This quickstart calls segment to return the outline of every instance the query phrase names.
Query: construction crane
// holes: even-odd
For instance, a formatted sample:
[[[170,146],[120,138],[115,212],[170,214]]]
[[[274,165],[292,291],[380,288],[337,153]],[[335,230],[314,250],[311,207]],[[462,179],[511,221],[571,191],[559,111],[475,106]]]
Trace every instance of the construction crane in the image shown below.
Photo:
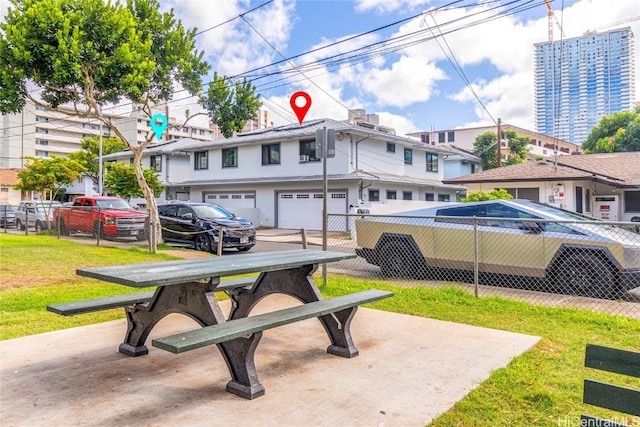
[[[587,30],[585,34],[596,32],[599,30],[624,24],[627,23],[635,21],[640,20],[640,16],[637,16],[629,18],[623,20],[611,23],[607,25],[599,26],[592,29]]]
[[[563,29],[554,13],[549,0],[544,0],[546,5],[548,9],[548,37],[550,42],[554,41],[553,40],[553,22],[555,19],[555,22],[559,29],[563,38],[565,37],[565,35]]]

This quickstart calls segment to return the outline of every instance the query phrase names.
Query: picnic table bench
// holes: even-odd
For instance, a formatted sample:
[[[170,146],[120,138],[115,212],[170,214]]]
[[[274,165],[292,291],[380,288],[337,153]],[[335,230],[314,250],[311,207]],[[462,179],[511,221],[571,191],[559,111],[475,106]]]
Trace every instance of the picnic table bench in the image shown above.
[[[152,341],[152,346],[175,353],[179,353],[215,344],[222,354],[231,375],[226,390],[249,399],[263,395],[265,391],[258,379],[254,361],[254,355],[263,331],[317,316],[331,341],[326,352],[348,358],[358,356],[358,351],[351,338],[350,325],[359,305],[393,296],[391,292],[371,290],[328,299],[323,298],[312,277],[319,264],[354,258],[355,254],[301,249],[285,251],[245,254],[233,256],[170,261],[78,269],[77,275],[137,288],[156,287],[151,291],[47,306],[47,310],[63,315],[72,315],[124,306],[127,319],[127,331],[118,351],[131,356],[139,356],[149,353],[145,343],[153,327],[168,314],[179,313],[189,316],[204,327],[166,337],[157,338]],[[268,313],[249,316],[254,306],[265,297],[275,293],[292,296],[304,304]],[[224,316],[214,294],[223,290],[232,301],[229,316]],[[221,280],[226,276],[260,273],[255,277]]]
[[[588,379],[584,379],[583,402],[592,405],[621,412],[636,417],[640,417],[640,390]],[[587,344],[585,354],[585,366],[594,369],[640,378],[640,352],[618,349],[592,344]],[[627,427],[627,423],[622,424],[612,420],[607,420],[584,414],[581,418],[581,425],[604,427]]]

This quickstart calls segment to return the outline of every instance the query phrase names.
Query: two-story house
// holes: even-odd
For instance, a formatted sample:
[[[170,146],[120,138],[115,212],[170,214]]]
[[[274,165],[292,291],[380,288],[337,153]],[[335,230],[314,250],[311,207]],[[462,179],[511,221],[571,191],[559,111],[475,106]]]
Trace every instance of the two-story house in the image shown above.
[[[257,225],[281,228],[318,230],[322,228],[323,190],[326,176],[327,189],[327,212],[332,213],[349,213],[353,207],[369,207],[372,213],[376,212],[375,204],[402,203],[400,210],[407,210],[411,202],[415,202],[413,208],[421,207],[430,202],[453,202],[462,185],[443,185],[445,158],[452,156],[459,159],[464,174],[472,172],[472,165],[480,163],[477,158],[448,147],[430,146],[419,141],[350,122],[324,119],[239,134],[232,138],[206,142],[184,139],[148,148],[143,160],[145,167],[154,167],[167,189],[159,200],[186,200],[218,203],[240,215],[249,217]],[[322,157],[316,151],[316,131],[325,128],[335,131],[335,148],[326,161],[326,175]],[[131,153],[124,152],[106,156],[104,160],[131,159]]]

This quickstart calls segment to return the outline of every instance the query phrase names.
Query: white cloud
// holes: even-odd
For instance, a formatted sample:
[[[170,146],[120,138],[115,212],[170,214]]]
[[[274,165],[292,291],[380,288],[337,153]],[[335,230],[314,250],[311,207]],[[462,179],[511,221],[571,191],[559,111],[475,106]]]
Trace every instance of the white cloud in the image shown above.
[[[4,20],[5,17],[7,13],[7,9],[12,5],[9,0],[0,0],[0,20]]]
[[[477,76],[466,75],[473,83],[476,92],[494,118],[500,117],[512,124],[534,130],[534,83],[533,68],[534,44],[548,41],[547,20],[546,15],[539,19],[523,23],[511,17],[499,19],[491,23],[471,28],[446,36],[447,42],[463,67],[485,63],[490,64],[499,72],[493,79],[479,80]],[[563,27],[566,37],[577,37],[582,35],[586,29],[618,22],[640,14],[640,3],[636,0],[622,0],[612,3],[606,0],[583,0],[565,9],[564,14],[556,11],[556,15],[563,23]],[[478,120],[472,124],[488,124],[490,120],[487,114],[476,101],[468,87],[462,87],[459,92],[450,96],[454,100],[465,103],[474,102]],[[553,22],[556,40],[561,36],[555,22]],[[639,34],[638,25],[629,23],[625,25],[633,25],[635,34]],[[640,58],[636,49],[636,64],[640,63]],[[640,82],[636,73],[636,89]],[[620,25],[603,29],[619,28]]]
[[[203,32],[196,37],[198,49],[204,50],[213,69],[220,74],[231,76],[283,59],[277,54],[285,49],[290,35],[290,23],[293,18],[295,3],[291,0],[278,0],[244,15],[243,20],[239,16],[252,9],[250,0],[217,0],[213,2],[206,0],[163,0],[163,8],[168,9],[173,8],[176,16],[181,19],[186,28],[196,27]]]
[[[428,101],[434,90],[435,82],[447,78],[444,72],[432,63],[425,63],[419,58],[402,56],[399,60],[393,63],[390,68],[378,69],[373,69],[364,75],[360,86],[363,90],[374,97],[379,105],[388,106],[404,107],[414,103]]]

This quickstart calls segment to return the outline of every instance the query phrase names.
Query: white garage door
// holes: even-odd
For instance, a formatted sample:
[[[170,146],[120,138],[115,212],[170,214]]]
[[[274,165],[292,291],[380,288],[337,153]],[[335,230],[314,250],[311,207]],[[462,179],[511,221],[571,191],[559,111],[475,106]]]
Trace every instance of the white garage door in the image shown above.
[[[228,210],[232,211],[236,208],[255,208],[255,193],[205,193],[204,196],[205,202],[219,204]]]
[[[312,192],[297,192],[280,192],[278,195],[278,204],[277,209],[278,215],[277,228],[296,229],[304,228],[310,230],[322,230],[322,220],[323,198],[322,191]],[[347,212],[347,196],[346,192],[329,192],[327,206],[329,213],[339,213],[343,214]],[[330,231],[346,231],[346,221],[339,219],[331,218],[328,225]]]

